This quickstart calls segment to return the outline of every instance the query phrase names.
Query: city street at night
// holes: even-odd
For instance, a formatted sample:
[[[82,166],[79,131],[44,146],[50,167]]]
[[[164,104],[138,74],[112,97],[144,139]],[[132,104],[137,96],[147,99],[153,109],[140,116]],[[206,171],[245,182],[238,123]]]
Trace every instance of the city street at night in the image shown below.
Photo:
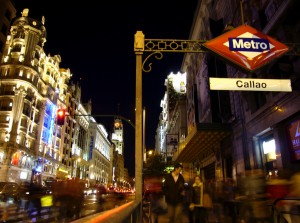
[[[21,0],[0,0],[0,223],[14,222],[77,223],[252,223],[300,223],[300,0],[131,0],[127,1]]]
[[[85,196],[79,213],[79,217],[76,217],[75,214],[71,217],[70,210],[62,210],[59,206],[59,204],[54,204],[53,206],[49,207],[42,208],[39,215],[37,210],[35,209],[30,210],[30,208],[26,209],[18,209],[17,205],[13,204],[8,207],[8,218],[6,222],[59,222],[69,222],[93,214],[98,213],[112,209],[128,202],[134,200],[134,194],[119,195],[117,194],[107,194],[100,197],[94,194]],[[2,204],[0,210],[0,215],[4,212]]]

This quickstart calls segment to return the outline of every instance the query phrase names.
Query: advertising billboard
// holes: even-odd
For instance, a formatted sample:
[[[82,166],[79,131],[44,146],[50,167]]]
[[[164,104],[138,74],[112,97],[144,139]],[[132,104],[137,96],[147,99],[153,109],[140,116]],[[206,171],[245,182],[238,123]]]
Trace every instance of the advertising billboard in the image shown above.
[[[300,119],[297,120],[291,123],[286,127],[288,142],[289,146],[289,150],[292,157],[292,160],[300,160]]]
[[[166,147],[167,157],[172,157],[177,150],[178,148],[178,134],[167,134],[166,137],[166,141],[167,145]]]

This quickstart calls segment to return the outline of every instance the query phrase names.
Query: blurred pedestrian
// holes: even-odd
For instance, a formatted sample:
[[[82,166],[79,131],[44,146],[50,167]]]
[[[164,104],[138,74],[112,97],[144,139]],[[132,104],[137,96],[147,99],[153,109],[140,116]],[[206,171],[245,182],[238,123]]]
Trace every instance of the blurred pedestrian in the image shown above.
[[[194,182],[194,179],[192,179],[191,182],[185,184],[185,195],[184,200],[183,211],[187,213],[189,221],[189,223],[193,223],[193,212],[194,211],[190,210],[189,206],[192,200],[192,186]]]
[[[167,214],[169,221],[169,223],[182,222],[183,207],[184,195],[185,190],[184,189],[184,184],[185,182],[184,178],[181,173],[183,166],[179,163],[174,164],[174,168],[173,172],[172,172],[166,176],[163,189],[164,190],[165,198],[168,207],[167,208]]]
[[[204,223],[208,222],[208,212],[206,208],[203,204],[204,186],[203,182],[201,180],[200,176],[196,176],[194,179],[194,182],[192,186],[191,199],[192,199],[189,207],[192,212],[193,212],[193,222],[196,223],[200,223],[198,222]]]
[[[287,200],[285,201],[284,202],[284,208],[282,208],[286,211],[294,213],[295,214],[285,214],[284,216],[287,222],[289,223],[300,222],[300,214],[299,216],[300,210],[300,201],[294,200]],[[300,172],[297,172],[293,174],[290,180],[290,189],[288,195],[287,193],[287,197],[295,198],[299,198],[300,196]]]

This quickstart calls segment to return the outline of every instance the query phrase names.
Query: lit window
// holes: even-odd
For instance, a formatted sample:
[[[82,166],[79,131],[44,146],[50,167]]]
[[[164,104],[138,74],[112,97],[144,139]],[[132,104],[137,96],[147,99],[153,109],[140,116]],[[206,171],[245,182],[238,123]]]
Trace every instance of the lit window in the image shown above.
[[[276,160],[276,148],[275,141],[273,138],[272,140],[266,141],[263,142],[263,150],[265,155],[267,155],[268,160]]]

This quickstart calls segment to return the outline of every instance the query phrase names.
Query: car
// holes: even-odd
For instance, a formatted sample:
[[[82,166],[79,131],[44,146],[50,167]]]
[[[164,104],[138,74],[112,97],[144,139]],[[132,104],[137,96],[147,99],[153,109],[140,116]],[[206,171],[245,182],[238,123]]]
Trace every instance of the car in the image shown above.
[[[3,202],[14,203],[18,202],[19,198],[19,185],[17,183],[13,182],[0,182],[0,200]]]
[[[96,189],[92,188],[85,188],[84,191],[84,195],[91,195],[96,194]]]
[[[104,185],[100,184],[98,184],[94,186],[93,189],[93,193],[95,193],[97,195],[101,195],[106,194],[108,193],[107,189]]]

